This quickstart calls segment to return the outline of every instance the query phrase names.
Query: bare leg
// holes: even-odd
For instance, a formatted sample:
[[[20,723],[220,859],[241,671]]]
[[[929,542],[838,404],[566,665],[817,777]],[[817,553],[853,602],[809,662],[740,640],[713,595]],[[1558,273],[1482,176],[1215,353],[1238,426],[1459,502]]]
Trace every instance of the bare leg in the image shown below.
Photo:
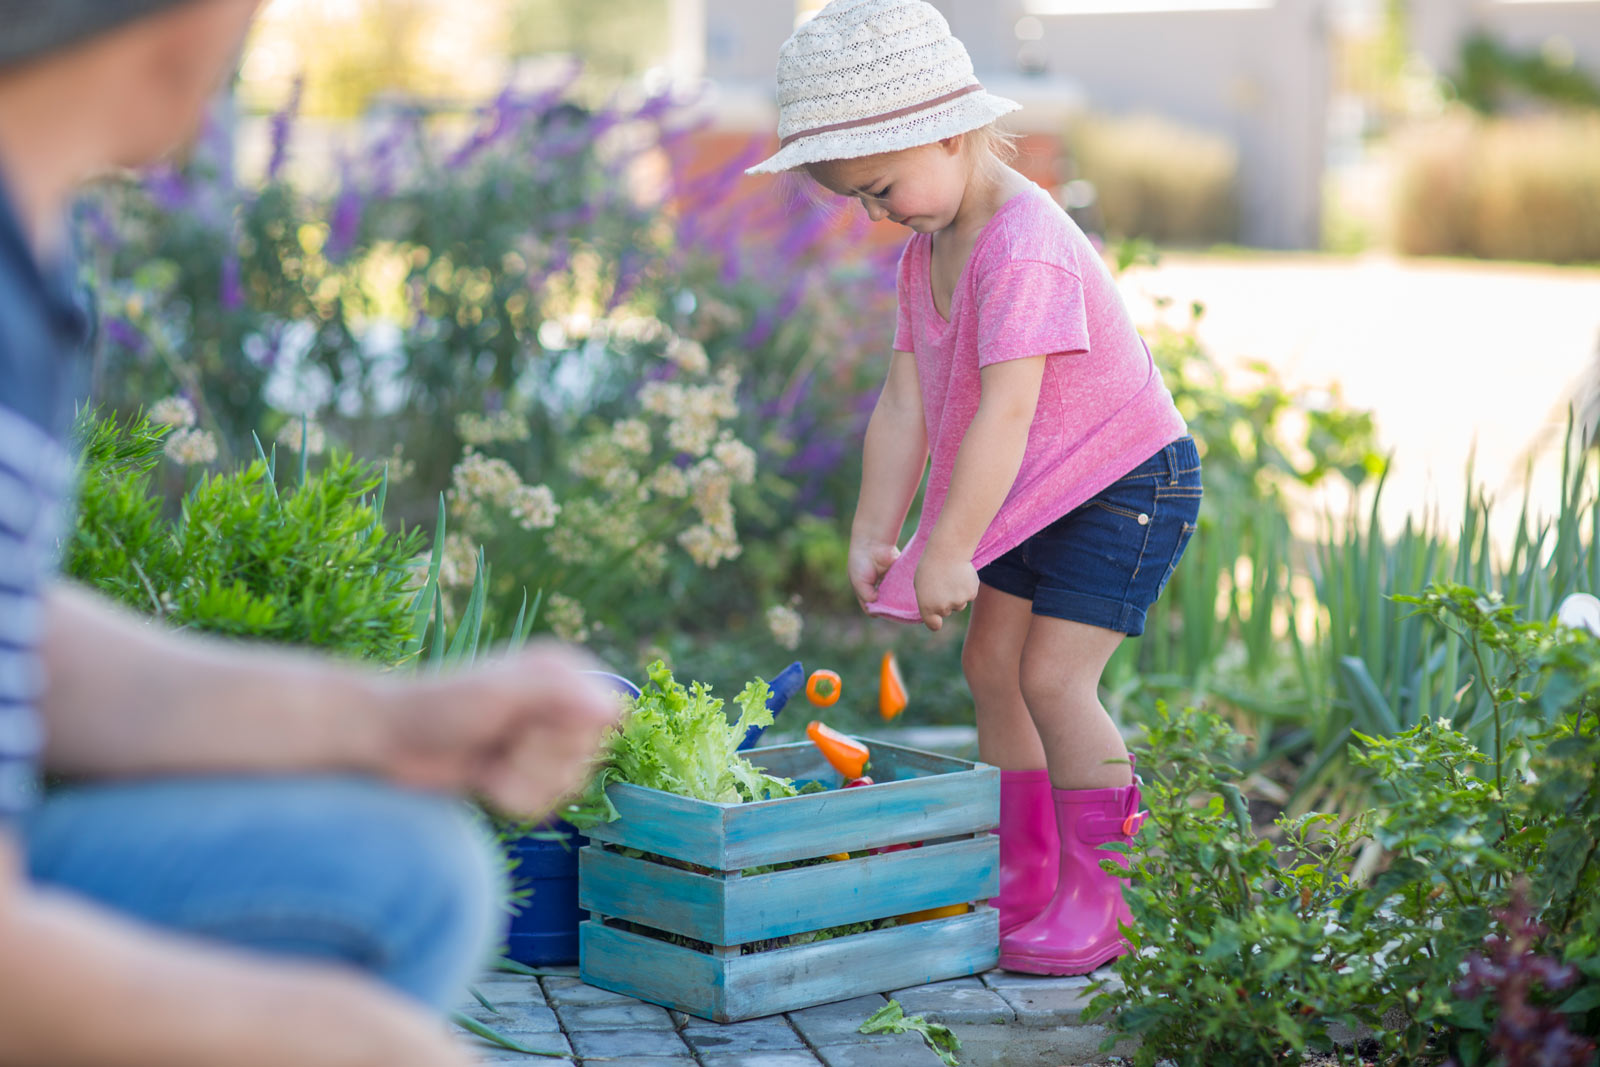
[[[1019,687],[1043,747],[1053,787],[1074,790],[1122,787],[1132,783],[1124,740],[1098,698],[1098,684],[1107,662],[1124,637],[1121,633],[1072,621],[1040,616],[1032,617],[1022,651]]]
[[[1031,770],[1046,767],[1046,752],[1023,697],[1020,678],[1023,649],[1033,623],[1031,602],[982,584],[974,603],[962,655],[963,670],[975,702],[980,760],[1005,770]]]

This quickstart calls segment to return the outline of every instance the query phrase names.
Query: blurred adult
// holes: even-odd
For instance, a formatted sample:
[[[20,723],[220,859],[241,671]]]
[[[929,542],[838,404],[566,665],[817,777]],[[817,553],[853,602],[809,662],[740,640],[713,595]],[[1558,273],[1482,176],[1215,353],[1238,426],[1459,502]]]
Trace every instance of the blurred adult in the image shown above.
[[[469,1062],[426,1008],[454,999],[497,936],[497,864],[455,793],[478,793],[509,812],[538,814],[578,784],[616,703],[580,673],[588,664],[574,651],[546,645],[456,675],[404,680],[303,655],[172,636],[50,575],[69,500],[68,417],[81,385],[88,317],[76,297],[64,217],[77,185],[110,169],[151,163],[193,134],[208,99],[231,68],[259,0],[0,0],[0,1064],[48,1065],[449,1067]],[[69,784],[40,791],[45,770]]]

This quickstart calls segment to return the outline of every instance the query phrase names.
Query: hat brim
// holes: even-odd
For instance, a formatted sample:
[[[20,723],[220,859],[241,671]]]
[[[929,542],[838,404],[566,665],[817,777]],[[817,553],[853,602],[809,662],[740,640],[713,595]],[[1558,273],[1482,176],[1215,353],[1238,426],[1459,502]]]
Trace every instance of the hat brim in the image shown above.
[[[745,171],[749,175],[782,173],[816,162],[856,158],[917,147],[980,128],[1021,107],[1015,101],[980,90],[922,112],[848,129],[820,133],[797,140],[783,147],[775,154]]]

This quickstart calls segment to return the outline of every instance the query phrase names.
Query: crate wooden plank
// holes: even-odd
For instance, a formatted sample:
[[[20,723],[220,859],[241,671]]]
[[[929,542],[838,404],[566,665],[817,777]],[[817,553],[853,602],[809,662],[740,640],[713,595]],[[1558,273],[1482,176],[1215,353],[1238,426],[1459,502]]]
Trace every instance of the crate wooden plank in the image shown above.
[[[952,904],[986,900],[998,892],[999,838],[986,833],[979,837],[946,842],[914,849],[726,881],[726,944],[765,939],[856,922],[879,919]]]
[[[723,878],[687,871],[657,862],[620,855],[591,845],[582,850],[579,859],[579,902],[581,908],[715,944],[733,944],[725,938],[726,903]]]
[[[998,769],[866,739],[884,772],[909,776],[867,787],[738,804],[716,804],[625,784],[611,785],[607,791],[622,818],[586,831],[592,839],[614,843],[720,870],[734,870],[892,844],[981,832],[998,824]],[[809,742],[754,750],[747,754],[758,764],[786,777],[838,779]]]
[[[721,1006],[727,1021],[738,1021],[871,993],[882,992],[979,973],[998,965],[998,912],[987,907],[969,914],[729,959]]]
[[[623,856],[591,846],[580,854],[580,904],[583,908],[715,944],[733,945],[992,897],[998,890],[998,838],[985,833],[978,837],[945,842],[887,854],[738,878],[698,874],[655,862]]]
[[[608,786],[607,793],[620,816],[617,821],[595,825],[584,832],[592,839],[625,844],[630,847],[711,867],[720,866],[715,862],[707,862],[720,856],[724,806],[624,783]]]
[[[964,772],[884,782],[872,786],[731,806],[725,810],[719,862],[706,865],[734,869],[796,860],[841,851],[855,851],[901,843],[984,831],[998,824],[998,769],[979,765]]]
[[[580,976],[587,984],[712,1019],[714,1012],[723,1010],[724,960],[658,940],[611,927],[591,919],[580,924]]]
[[[580,974],[585,982],[719,1022],[740,1021],[868,994],[975,974],[992,968],[998,961],[998,913],[987,906],[969,914],[800,946],[719,959],[686,948],[606,926],[592,920],[582,925]]]

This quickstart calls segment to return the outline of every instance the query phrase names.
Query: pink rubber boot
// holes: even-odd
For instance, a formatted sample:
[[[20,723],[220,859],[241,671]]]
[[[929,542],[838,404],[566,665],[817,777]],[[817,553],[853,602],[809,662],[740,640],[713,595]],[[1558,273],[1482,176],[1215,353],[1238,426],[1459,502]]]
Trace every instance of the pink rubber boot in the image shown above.
[[[999,927],[1002,937],[1039,914],[1050,900],[1056,886],[1060,847],[1050,783],[1046,769],[1030,770],[1001,770],[999,840],[999,892],[990,902],[999,912]]]
[[[1137,779],[1129,787],[1051,791],[1060,838],[1059,872],[1055,894],[1037,917],[1001,938],[1000,967],[1017,972],[1051,975],[1083,975],[1124,953],[1128,946],[1117,925],[1131,922],[1131,915],[1122,895],[1122,880],[1099,869],[1102,860],[1119,858],[1116,853],[1101,850],[1098,846],[1111,841],[1130,841],[1144,819]]]

